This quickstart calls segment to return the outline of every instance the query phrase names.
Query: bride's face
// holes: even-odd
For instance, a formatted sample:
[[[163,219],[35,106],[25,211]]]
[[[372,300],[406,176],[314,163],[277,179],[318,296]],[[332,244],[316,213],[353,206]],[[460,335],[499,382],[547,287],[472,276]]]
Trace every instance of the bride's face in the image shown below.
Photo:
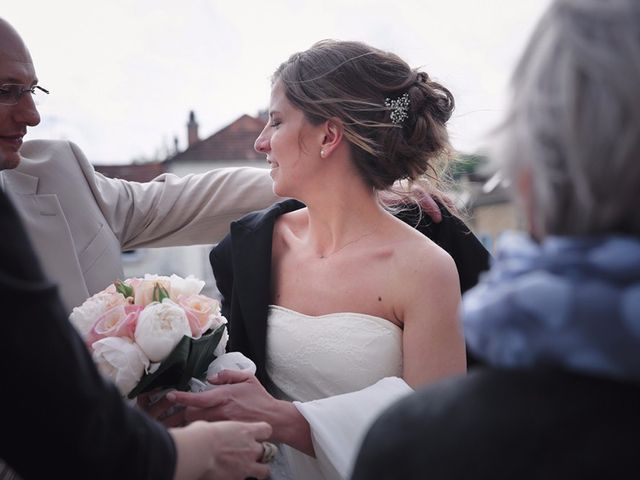
[[[268,122],[254,144],[256,151],[266,154],[266,158],[271,168],[271,176],[274,182],[274,193],[280,196],[299,198],[309,180],[313,178],[315,169],[320,168],[320,146],[323,138],[321,127],[315,127],[307,121],[302,111],[294,107],[287,99],[280,82],[276,82],[271,93]]]

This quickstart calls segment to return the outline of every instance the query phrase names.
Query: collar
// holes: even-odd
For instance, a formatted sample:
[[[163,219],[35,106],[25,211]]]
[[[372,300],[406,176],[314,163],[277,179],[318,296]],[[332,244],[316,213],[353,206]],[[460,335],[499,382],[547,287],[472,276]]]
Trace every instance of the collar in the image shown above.
[[[510,234],[502,237],[498,244],[494,263],[478,285],[465,294],[461,308],[467,344],[474,353],[491,365],[509,368],[527,368],[546,366],[592,375],[640,381],[640,237],[616,235],[590,237],[551,237],[538,245],[524,235]]]
[[[37,189],[39,180],[37,177],[14,170],[6,170],[0,173],[0,177],[2,180],[2,186],[3,190],[17,194],[24,194],[28,195],[37,193]]]

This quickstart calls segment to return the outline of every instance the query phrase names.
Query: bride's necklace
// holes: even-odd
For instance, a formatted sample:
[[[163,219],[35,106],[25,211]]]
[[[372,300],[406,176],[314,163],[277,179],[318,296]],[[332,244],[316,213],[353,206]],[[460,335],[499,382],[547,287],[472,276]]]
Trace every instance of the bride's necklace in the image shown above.
[[[348,246],[353,244],[371,235],[376,232],[377,229],[375,229],[362,235],[346,243],[339,248],[330,253],[326,254],[320,254],[319,257],[321,259],[325,259],[330,257],[334,255],[344,249]]]

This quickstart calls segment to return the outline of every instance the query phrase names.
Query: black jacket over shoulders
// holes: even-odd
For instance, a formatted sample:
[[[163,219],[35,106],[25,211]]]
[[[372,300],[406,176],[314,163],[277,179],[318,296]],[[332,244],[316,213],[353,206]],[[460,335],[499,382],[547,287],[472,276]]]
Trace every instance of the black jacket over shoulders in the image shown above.
[[[67,319],[56,287],[45,279],[26,234],[15,212],[4,193],[0,190],[0,223],[3,233],[0,237],[0,308],[2,323],[0,338],[0,380],[2,384],[2,398],[0,402],[0,455],[22,478],[163,479],[173,478],[176,457],[173,441],[164,428],[141,412],[127,406],[114,386],[104,381],[98,372],[83,342]]]
[[[217,285],[223,296],[222,311],[229,320],[229,350],[241,351],[257,364],[257,376],[263,384],[270,385],[265,369],[267,318],[268,306],[270,302],[270,287],[273,228],[276,220],[282,214],[302,208],[303,204],[295,200],[285,200],[259,212],[254,212],[231,224],[230,234],[211,251],[210,259]],[[408,210],[398,215],[402,220],[415,227],[449,253],[456,263],[463,292],[477,283],[480,273],[489,268],[489,253],[463,222],[442,207],[443,219],[440,223],[434,223],[425,215],[418,217],[415,210]]]
[[[640,470],[640,456],[638,452],[638,433],[640,429],[640,385],[555,370],[509,370],[488,368],[475,370],[465,376],[444,380],[426,387],[397,402],[380,416],[366,436],[354,469],[352,480],[376,479],[380,480],[405,479],[455,480],[469,479],[488,480],[536,479],[545,480],[637,478]]]

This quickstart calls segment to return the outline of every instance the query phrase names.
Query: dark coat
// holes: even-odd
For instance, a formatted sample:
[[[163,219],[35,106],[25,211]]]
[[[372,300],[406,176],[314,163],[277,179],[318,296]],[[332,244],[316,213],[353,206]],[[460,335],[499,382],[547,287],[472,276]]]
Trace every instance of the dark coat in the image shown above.
[[[49,478],[56,475],[66,478],[123,479],[171,479],[175,466],[175,447],[167,431],[140,411],[130,408],[124,403],[115,387],[105,382],[97,371],[85,345],[67,319],[56,287],[45,279],[28,238],[13,208],[0,190],[0,223],[3,233],[0,237],[0,309],[2,317],[2,332],[0,336],[0,380],[3,386],[0,404],[0,456],[23,478]]]
[[[211,251],[210,259],[217,285],[223,296],[222,311],[229,320],[229,350],[242,352],[257,364],[257,377],[266,385],[270,384],[265,370],[267,319],[268,306],[270,302],[270,289],[273,228],[276,220],[282,214],[302,208],[303,204],[295,200],[286,200],[264,210],[252,213],[231,224],[230,234]],[[414,226],[419,219],[417,228],[445,250],[452,256],[457,266],[463,292],[477,283],[479,273],[488,269],[489,255],[487,251],[461,220],[442,208],[443,220],[436,224],[427,217],[417,218],[414,211],[407,211],[398,217]]]
[[[429,479],[433,480],[492,479],[536,479],[547,480],[623,478],[635,478],[640,468],[637,437],[640,430],[640,385],[552,370],[505,370],[480,368],[467,375],[439,382],[426,387],[392,405],[374,424],[364,440],[351,480]]]

